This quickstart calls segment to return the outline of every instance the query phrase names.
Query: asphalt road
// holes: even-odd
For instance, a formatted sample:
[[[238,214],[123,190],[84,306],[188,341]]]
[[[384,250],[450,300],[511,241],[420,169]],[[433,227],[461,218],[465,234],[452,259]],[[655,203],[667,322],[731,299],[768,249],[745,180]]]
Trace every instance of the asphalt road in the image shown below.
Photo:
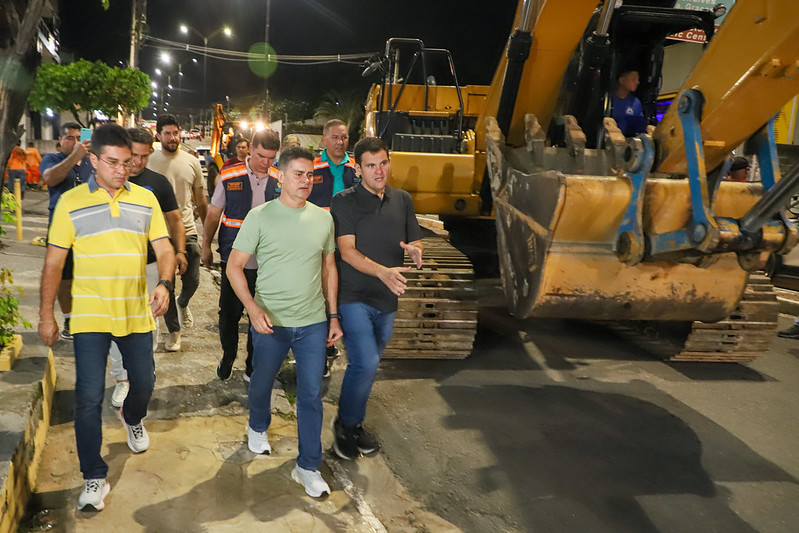
[[[473,354],[465,361],[384,361],[372,395],[366,425],[376,430],[384,443],[383,457],[411,495],[433,512],[469,532],[501,531],[660,532],[672,531],[775,532],[799,530],[799,453],[797,449],[799,426],[795,412],[799,393],[799,341],[776,339],[771,351],[751,364],[666,363],[657,360],[600,327],[577,322],[553,320],[515,320],[504,312],[497,289],[484,286],[478,336]],[[781,327],[789,325],[788,317],[782,317]]]

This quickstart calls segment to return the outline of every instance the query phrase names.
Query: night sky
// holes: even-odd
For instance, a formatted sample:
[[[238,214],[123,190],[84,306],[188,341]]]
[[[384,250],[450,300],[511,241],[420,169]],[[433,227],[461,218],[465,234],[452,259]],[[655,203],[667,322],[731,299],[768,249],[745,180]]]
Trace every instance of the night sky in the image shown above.
[[[316,54],[377,52],[383,49],[388,37],[410,37],[422,39],[428,47],[448,48],[452,52],[460,83],[489,83],[509,32],[516,5],[516,0],[489,2],[482,0],[335,0],[272,0],[270,42],[278,54]],[[183,22],[207,35],[228,24],[236,34],[230,40],[220,33],[208,42],[209,47],[247,51],[252,43],[264,40],[266,0],[148,0],[147,20],[151,36],[202,46],[202,40],[193,32],[186,36],[177,29]],[[131,0],[111,0],[110,10],[104,11],[99,0],[60,0],[61,50],[89,60],[102,60],[113,66],[128,60]],[[280,64],[268,83],[272,98],[297,97],[312,100],[331,90],[365,90],[377,78],[362,79],[360,66],[341,64],[314,66],[293,66]],[[250,72],[246,62],[224,61],[208,58],[208,100],[222,102],[228,94],[233,104],[258,98],[263,90],[263,80]],[[185,63],[183,67],[182,99],[185,105],[202,105],[202,57],[198,56],[199,64]],[[158,49],[146,45],[140,52],[140,67],[156,80],[153,71],[158,64]],[[181,62],[192,57],[187,52],[173,53]]]

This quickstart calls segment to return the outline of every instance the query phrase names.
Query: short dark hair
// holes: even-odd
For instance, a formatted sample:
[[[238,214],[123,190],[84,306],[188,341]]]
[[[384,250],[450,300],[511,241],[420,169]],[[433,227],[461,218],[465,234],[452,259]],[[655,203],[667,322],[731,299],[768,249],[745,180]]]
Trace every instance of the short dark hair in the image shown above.
[[[348,125],[343,121],[339,119],[329,119],[325,124],[323,128],[323,134],[327,134],[327,133],[332,127],[339,126],[343,126],[348,129]]]
[[[171,114],[163,115],[158,117],[156,124],[156,130],[158,134],[160,134],[164,126],[168,125],[172,125],[176,126],[180,129],[180,126],[175,116]]]
[[[68,128],[69,129],[76,129],[80,130],[82,128],[80,124],[76,122],[67,122],[61,125],[60,131],[62,136],[67,133]]]
[[[252,140],[252,145],[253,149],[260,147],[266,150],[274,150],[276,151],[280,149],[280,139],[279,135],[275,130],[269,129],[265,129],[254,133]]]
[[[28,147],[32,147],[34,146],[34,142],[32,141],[28,141],[27,144]]]
[[[135,128],[129,128],[126,130],[130,137],[132,142],[137,143],[144,144],[152,146],[154,139],[152,134],[145,128],[137,127]]]
[[[306,159],[313,162],[314,158],[313,154],[308,149],[298,146],[290,146],[281,152],[279,160],[279,166],[280,170],[285,172],[291,162],[297,159]]]
[[[250,145],[250,140],[249,140],[245,138],[241,138],[237,139],[234,146],[236,146],[241,143],[243,142],[247,144],[248,148]]]
[[[731,171],[743,170],[749,168],[750,164],[748,159],[744,157],[738,156],[734,158],[733,157],[731,165],[730,170]]]
[[[375,154],[381,151],[385,151],[388,157],[389,153],[389,149],[387,144],[379,137],[364,137],[355,144],[354,149],[354,155],[355,161],[359,166],[361,163],[362,155],[367,152]]]
[[[99,157],[106,146],[123,147],[131,149],[131,139],[129,134],[123,127],[113,123],[109,123],[98,127],[94,131],[91,138],[91,151]]]

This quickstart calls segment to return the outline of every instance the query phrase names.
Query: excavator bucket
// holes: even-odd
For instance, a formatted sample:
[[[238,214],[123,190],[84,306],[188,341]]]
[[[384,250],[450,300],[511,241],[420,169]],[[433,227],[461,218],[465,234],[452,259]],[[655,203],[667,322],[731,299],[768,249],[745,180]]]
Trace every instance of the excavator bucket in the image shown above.
[[[494,192],[501,274],[510,311],[517,316],[577,318],[597,320],[639,320],[714,321],[722,319],[734,310],[744,290],[748,275],[739,265],[734,253],[721,254],[714,263],[703,268],[687,263],[657,261],[628,265],[620,260],[616,251],[616,236],[632,198],[631,180],[608,173],[605,151],[585,150],[582,164],[564,148],[545,148],[543,164],[536,164],[534,153],[525,147],[509,148],[488,136],[487,157]],[[643,200],[649,214],[644,223],[645,231],[666,232],[683,226],[690,216],[688,183],[684,180],[648,180]],[[727,216],[742,216],[757,201],[759,185],[725,184],[718,199],[718,213]]]

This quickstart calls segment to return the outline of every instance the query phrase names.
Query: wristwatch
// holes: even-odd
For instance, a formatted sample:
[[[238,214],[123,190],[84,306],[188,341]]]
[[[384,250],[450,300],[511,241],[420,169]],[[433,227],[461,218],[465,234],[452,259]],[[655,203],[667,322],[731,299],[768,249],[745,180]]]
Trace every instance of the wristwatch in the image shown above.
[[[341,315],[337,313],[327,313],[327,319],[329,320],[335,318],[341,320]]]
[[[170,280],[159,280],[159,281],[156,286],[161,285],[162,285],[167,288],[167,290],[171,293],[174,289],[174,283]]]

